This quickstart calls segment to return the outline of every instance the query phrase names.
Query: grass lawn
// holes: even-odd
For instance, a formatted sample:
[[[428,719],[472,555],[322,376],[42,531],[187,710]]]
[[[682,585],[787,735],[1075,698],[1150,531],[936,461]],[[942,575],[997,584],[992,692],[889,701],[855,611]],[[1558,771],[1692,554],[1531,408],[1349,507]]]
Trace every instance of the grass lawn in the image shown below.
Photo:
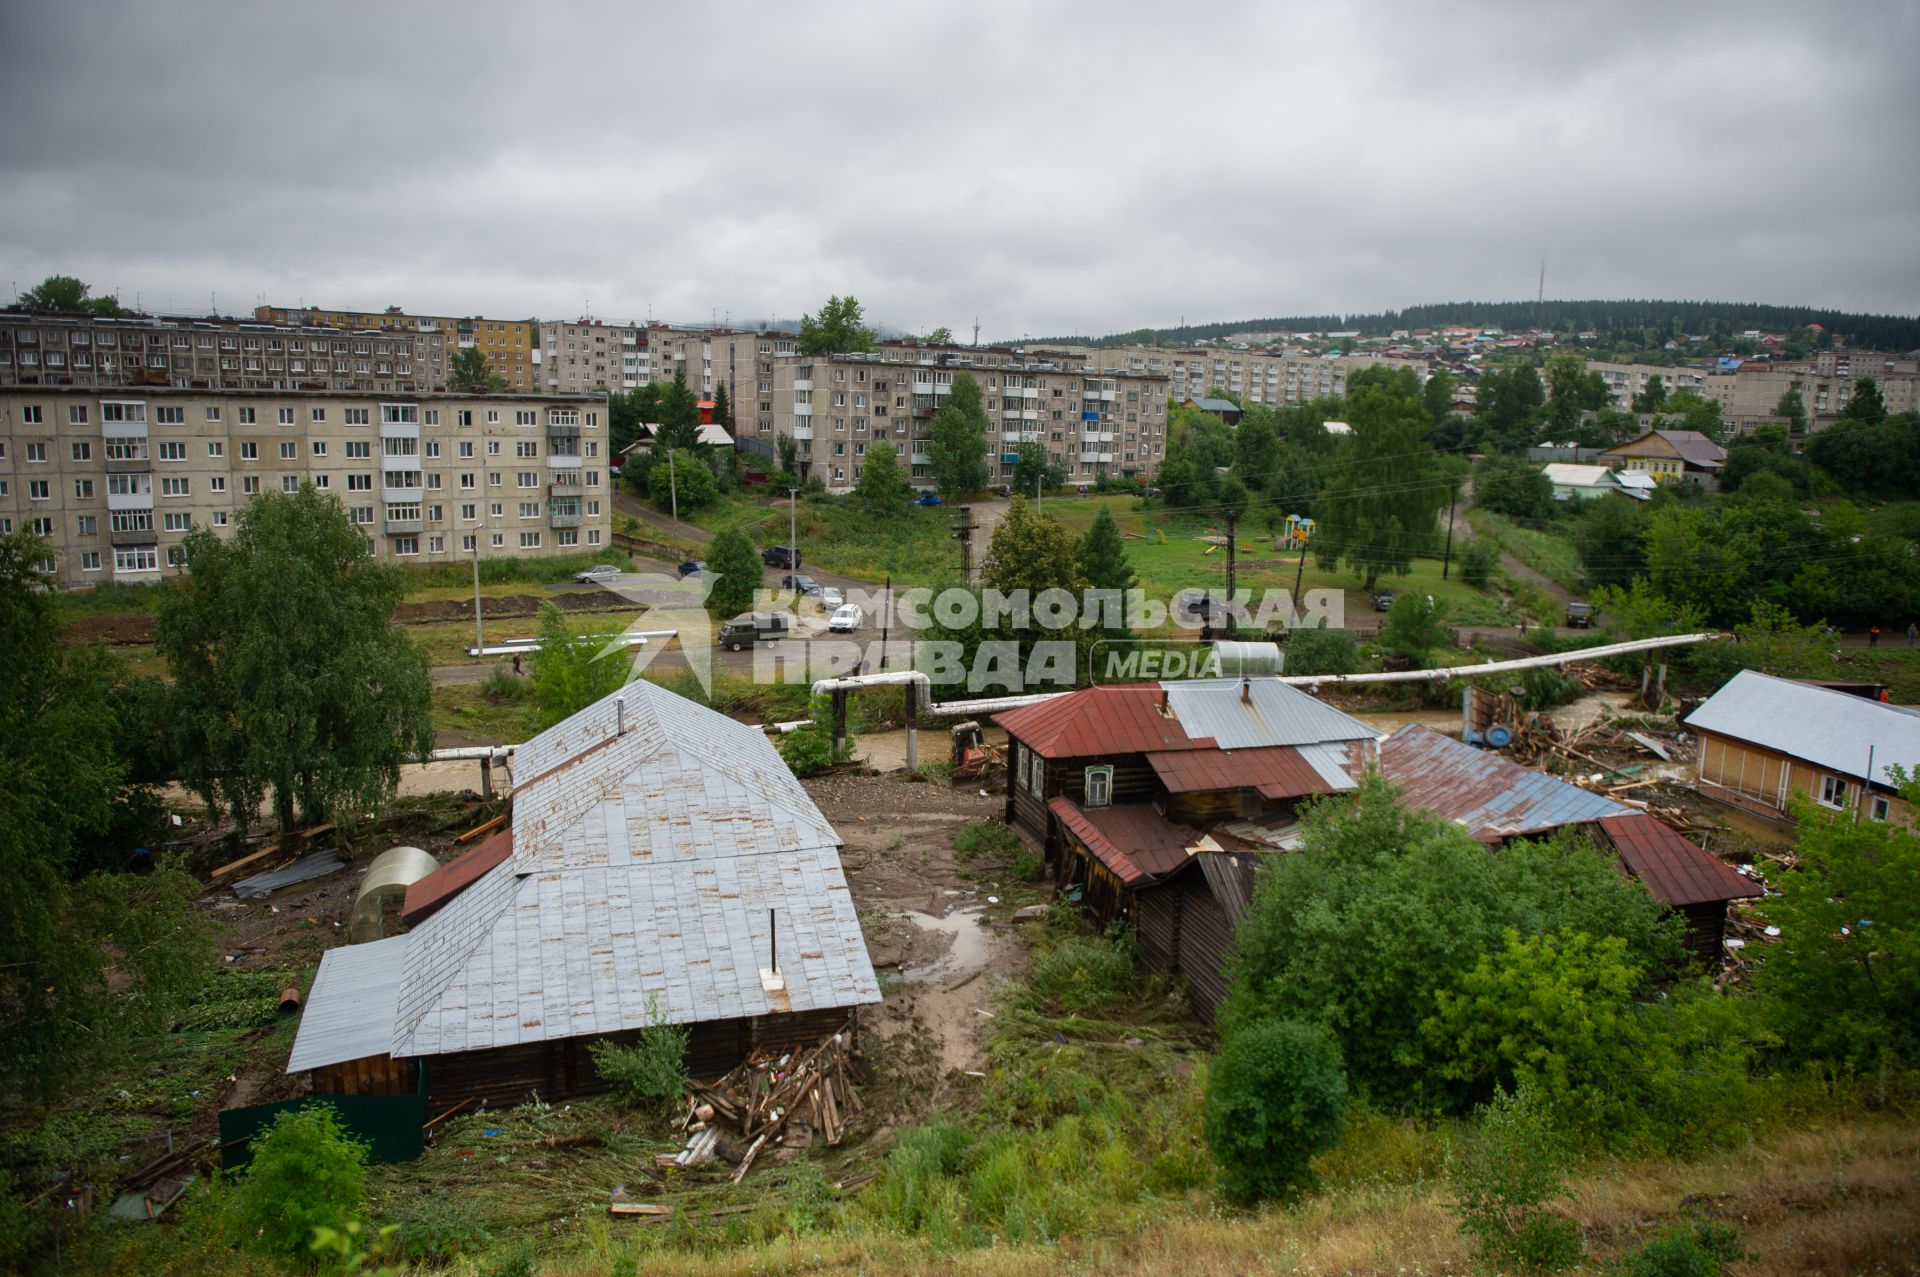
[[[959,547],[952,537],[952,509],[912,507],[902,516],[884,520],[872,517],[848,502],[802,500],[797,509],[798,535],[804,566],[878,583],[891,574],[897,582],[924,584],[959,576]],[[691,520],[709,531],[738,530],[758,549],[789,541],[790,514],[787,502],[772,503],[735,495],[719,506],[701,512]],[[644,535],[651,537],[659,530],[650,527]]]
[[[1467,512],[1467,519],[1475,531],[1491,540],[1503,550],[1565,588],[1577,594],[1585,589],[1585,578],[1569,533],[1524,528],[1491,511],[1476,508]]]
[[[538,710],[529,694],[512,697],[495,697],[484,684],[436,685],[432,690],[432,716],[436,728],[457,730],[489,743],[519,743],[528,740],[542,729]]]

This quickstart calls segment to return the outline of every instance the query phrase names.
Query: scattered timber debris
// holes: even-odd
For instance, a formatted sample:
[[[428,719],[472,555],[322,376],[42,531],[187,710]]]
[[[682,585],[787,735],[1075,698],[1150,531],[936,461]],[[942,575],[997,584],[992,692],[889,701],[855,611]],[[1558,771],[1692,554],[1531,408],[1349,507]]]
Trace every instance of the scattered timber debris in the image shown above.
[[[796,1152],[811,1146],[817,1138],[830,1147],[840,1146],[851,1118],[862,1107],[853,1085],[868,1080],[867,1068],[854,1051],[852,1025],[813,1046],[783,1053],[757,1052],[714,1083],[689,1083],[687,1111],[676,1126],[688,1134],[686,1144],[678,1153],[658,1155],[658,1166],[690,1169],[718,1157],[737,1166],[731,1177],[737,1183],[769,1144]]]

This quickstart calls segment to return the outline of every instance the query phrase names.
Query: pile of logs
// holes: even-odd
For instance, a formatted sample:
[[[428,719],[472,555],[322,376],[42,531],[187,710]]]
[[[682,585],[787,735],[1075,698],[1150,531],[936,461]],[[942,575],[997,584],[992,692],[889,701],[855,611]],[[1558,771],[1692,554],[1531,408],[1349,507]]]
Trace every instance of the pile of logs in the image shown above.
[[[833,1148],[842,1143],[850,1117],[861,1108],[853,1083],[866,1073],[853,1053],[851,1026],[813,1047],[780,1054],[757,1052],[714,1083],[689,1083],[689,1108],[677,1125],[689,1136],[681,1152],[657,1158],[660,1167],[693,1168],[717,1156],[738,1163],[731,1180],[740,1181],[764,1147],[773,1142],[795,1153],[810,1146],[817,1137]]]

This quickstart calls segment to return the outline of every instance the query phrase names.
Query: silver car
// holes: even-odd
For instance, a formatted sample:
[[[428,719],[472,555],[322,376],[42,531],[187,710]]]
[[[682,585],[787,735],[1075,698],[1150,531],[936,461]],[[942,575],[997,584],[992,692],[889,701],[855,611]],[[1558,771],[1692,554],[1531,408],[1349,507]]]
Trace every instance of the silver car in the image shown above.
[[[589,584],[605,584],[617,580],[622,574],[621,569],[613,564],[601,563],[574,574],[573,579],[576,583]]]

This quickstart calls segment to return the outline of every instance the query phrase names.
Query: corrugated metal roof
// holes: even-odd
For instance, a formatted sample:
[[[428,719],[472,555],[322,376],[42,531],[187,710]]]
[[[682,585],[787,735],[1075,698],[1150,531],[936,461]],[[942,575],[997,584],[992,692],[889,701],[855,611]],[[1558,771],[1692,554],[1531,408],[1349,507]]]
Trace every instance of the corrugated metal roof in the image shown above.
[[[995,721],[1023,744],[1047,758],[1074,758],[1194,747],[1195,743],[1179,722],[1161,712],[1162,692],[1158,684],[1129,684],[1092,687],[995,715]]]
[[[370,942],[336,948],[323,954],[320,968],[305,1005],[286,1070],[290,1073],[387,1054],[392,1042],[398,993],[403,980],[409,935],[404,934]]]
[[[1726,451],[1703,433],[1697,431],[1660,429],[1650,432],[1666,441],[1688,463],[1707,468],[1716,468],[1725,464]]]
[[[409,927],[417,926],[455,896],[510,856],[513,848],[513,834],[510,825],[484,839],[467,852],[408,886],[403,903],[402,920]]]
[[[1325,704],[1304,691],[1273,679],[1254,678],[1245,682],[1249,700],[1242,702],[1242,679],[1228,678],[1162,682],[1178,722],[1192,739],[1210,738],[1223,750],[1267,746],[1296,746],[1350,740],[1375,740],[1380,734],[1378,730]]]
[[[1401,790],[1405,801],[1466,827],[1476,839],[1493,840],[1629,813],[1623,805],[1413,723],[1397,731],[1380,746],[1381,772]]]
[[[1657,900],[1676,908],[1697,904],[1760,896],[1762,889],[1648,813],[1637,813],[1601,818],[1599,824],[1627,866]]]
[[[1334,791],[1334,787],[1296,749],[1285,747],[1266,747],[1242,750],[1188,750],[1148,753],[1146,758],[1170,794],[1245,789],[1255,789],[1262,797],[1275,800]]]
[[[1246,913],[1253,892],[1256,863],[1255,856],[1223,852],[1210,852],[1193,857],[1205,877],[1212,895],[1221,906],[1230,922],[1237,923]]]
[[[1170,821],[1150,804],[1129,804],[1084,810],[1067,797],[1052,798],[1048,806],[1067,829],[1126,884],[1137,887],[1178,868],[1188,858],[1189,850],[1202,839],[1198,830]]]
[[[1686,719],[1687,726],[1759,745],[1840,774],[1865,777],[1871,749],[1875,783],[1891,787],[1890,767],[1900,765],[1911,771],[1920,765],[1920,717],[1902,708],[1809,684],[1743,669]]]
[[[838,857],[839,838],[763,733],[649,684],[634,682],[541,735],[520,750],[510,857],[501,860],[413,931],[391,1044],[395,1056],[425,1055],[632,1029],[649,1023],[649,996],[663,1016],[683,1022],[849,1006],[881,999]],[[771,958],[769,911],[775,918],[785,995],[776,1007],[762,988],[758,972]]]

